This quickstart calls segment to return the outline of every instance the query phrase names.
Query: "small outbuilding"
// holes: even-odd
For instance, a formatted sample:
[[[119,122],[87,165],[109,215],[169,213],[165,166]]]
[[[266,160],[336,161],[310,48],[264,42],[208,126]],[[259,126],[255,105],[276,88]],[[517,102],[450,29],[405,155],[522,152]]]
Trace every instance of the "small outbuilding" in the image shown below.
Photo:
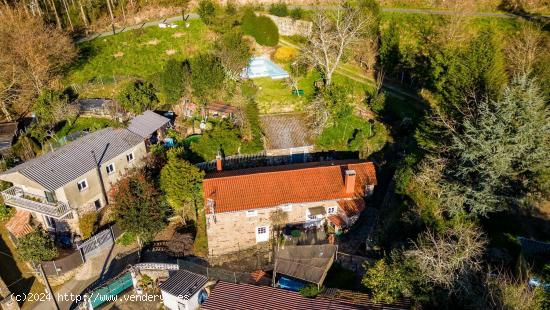
[[[14,141],[18,126],[18,122],[9,122],[5,123],[0,123],[0,152],[4,152],[8,150],[12,145],[13,141]]]
[[[322,245],[285,246],[285,247],[277,250],[275,254],[275,261],[273,275],[273,282],[277,282],[277,276],[287,276],[299,280],[315,284],[320,288],[325,280],[327,274],[333,263],[336,256],[337,248],[335,245],[327,244]],[[288,278],[284,277],[284,281],[288,282]]]
[[[127,129],[132,132],[140,136],[144,139],[148,139],[151,143],[155,143],[160,139],[162,139],[166,131],[170,125],[170,119],[154,112],[150,110],[144,111],[144,113],[133,118],[130,122]]]
[[[164,282],[160,286],[164,306],[168,309],[173,310],[192,310],[199,309],[200,305],[206,301],[208,294],[204,288],[208,281],[207,277],[184,270],[179,270],[175,272]]]

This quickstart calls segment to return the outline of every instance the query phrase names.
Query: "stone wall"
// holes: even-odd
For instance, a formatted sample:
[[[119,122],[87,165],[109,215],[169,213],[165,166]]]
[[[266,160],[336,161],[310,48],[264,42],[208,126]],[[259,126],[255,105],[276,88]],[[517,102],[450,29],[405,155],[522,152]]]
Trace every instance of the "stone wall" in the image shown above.
[[[312,23],[308,21],[299,20],[295,20],[289,17],[281,17],[265,14],[265,16],[269,17],[277,26],[279,30],[279,34],[285,36],[289,36],[298,35],[307,37],[311,34],[312,28]]]
[[[207,214],[207,229],[209,256],[215,256],[235,252],[253,247],[266,242],[256,243],[256,231],[257,227],[265,226],[269,227],[268,234],[272,240],[273,234],[273,227],[271,219],[273,213],[279,209],[283,209],[283,205],[271,208],[259,209],[254,210],[258,213],[254,216],[247,216],[247,211],[232,212],[213,214]],[[290,210],[282,212],[286,218],[284,223],[297,223],[306,221],[306,210],[312,207],[322,206],[326,207],[331,206],[337,206],[336,199],[322,202],[290,204]]]

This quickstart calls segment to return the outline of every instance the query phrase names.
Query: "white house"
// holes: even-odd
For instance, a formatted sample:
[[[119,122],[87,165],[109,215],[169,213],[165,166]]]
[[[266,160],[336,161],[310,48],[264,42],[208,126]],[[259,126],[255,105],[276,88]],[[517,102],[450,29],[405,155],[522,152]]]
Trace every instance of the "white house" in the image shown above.
[[[167,309],[174,310],[192,310],[199,309],[200,305],[205,301],[208,295],[204,288],[208,280],[206,276],[197,274],[183,270],[178,270],[168,278],[168,280],[160,285],[160,288],[164,305]]]

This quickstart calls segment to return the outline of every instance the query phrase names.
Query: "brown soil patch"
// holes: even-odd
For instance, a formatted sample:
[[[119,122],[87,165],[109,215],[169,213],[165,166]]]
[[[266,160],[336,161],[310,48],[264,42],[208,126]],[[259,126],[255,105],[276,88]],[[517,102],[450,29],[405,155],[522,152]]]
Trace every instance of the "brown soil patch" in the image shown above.
[[[113,55],[115,58],[119,58],[125,55],[123,54],[125,53],[118,51],[120,52],[118,52]]]
[[[159,41],[161,40],[156,39],[152,39],[154,40],[151,40],[145,43],[148,45],[156,45],[161,42]]]
[[[177,38],[179,38],[185,36],[185,33],[181,32],[177,32],[173,34],[172,37]]]
[[[172,49],[167,50],[165,51],[167,55],[174,55],[176,52],[176,50]]]

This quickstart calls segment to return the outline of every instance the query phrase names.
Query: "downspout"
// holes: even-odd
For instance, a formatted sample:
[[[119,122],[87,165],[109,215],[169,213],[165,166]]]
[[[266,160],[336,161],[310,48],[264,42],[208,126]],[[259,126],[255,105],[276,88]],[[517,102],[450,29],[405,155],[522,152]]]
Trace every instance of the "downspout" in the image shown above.
[[[96,170],[101,186],[102,193],[104,197],[105,203],[108,204],[108,198],[104,182],[101,172],[101,166],[97,159],[95,152],[92,150],[91,152],[94,159],[94,161],[96,165]]]

